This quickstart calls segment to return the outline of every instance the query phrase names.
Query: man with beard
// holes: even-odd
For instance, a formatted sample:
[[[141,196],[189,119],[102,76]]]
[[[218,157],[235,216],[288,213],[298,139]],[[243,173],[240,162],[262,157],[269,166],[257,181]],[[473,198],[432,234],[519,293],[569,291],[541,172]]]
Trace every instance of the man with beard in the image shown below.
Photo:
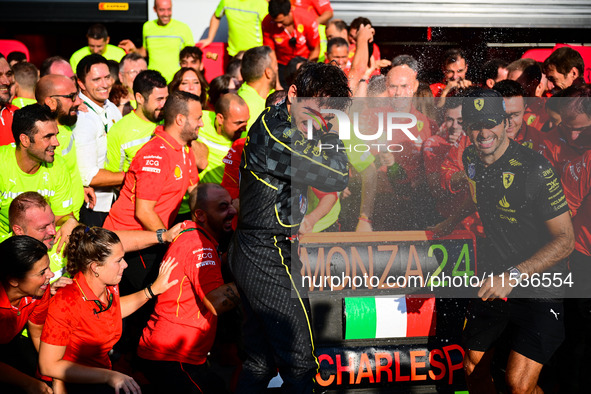
[[[250,119],[247,125],[247,132],[265,108],[265,101],[268,95],[273,92],[276,86],[277,74],[277,60],[275,54],[271,48],[267,46],[262,46],[249,49],[244,55],[242,60],[241,72],[244,82],[236,93],[245,100],[249,108]]]
[[[126,172],[136,154],[144,144],[150,140],[158,123],[162,120],[163,116],[162,110],[168,96],[168,91],[166,81],[158,71],[150,70],[144,70],[138,74],[133,83],[134,98],[137,103],[137,109],[131,112],[125,116],[111,128],[107,136],[107,160],[105,164],[105,169],[114,172]]]
[[[44,105],[57,115],[58,133],[57,138],[59,145],[54,151],[63,158],[71,179],[72,189],[72,207],[74,215],[78,220],[80,210],[85,200],[85,192],[79,170],[77,161],[75,140],[72,132],[72,126],[76,125],[77,117],[77,110],[82,101],[79,97],[77,87],[71,79],[62,75],[48,75],[41,78],[36,86],[35,95],[38,103]],[[91,200],[94,204],[94,191],[90,188],[86,188]]]
[[[172,242],[164,258],[174,257],[180,264],[171,272],[171,280],[178,279],[178,284],[165,294],[160,295],[139,343],[138,355],[146,360],[146,376],[155,384],[157,392],[171,391],[181,393],[201,392],[206,393],[220,393],[225,391],[220,384],[213,383],[208,370],[207,356],[214,343],[219,315],[240,305],[240,299],[234,283],[224,283],[218,245],[222,238],[232,231],[232,221],[236,213],[229,193],[221,186],[209,183],[200,184],[190,195],[192,219],[184,222],[185,230]],[[178,313],[179,306],[184,313]]]
[[[54,113],[44,106],[37,104],[32,104],[15,112],[12,128],[16,146],[8,145],[0,147],[0,160],[3,164],[3,169],[0,173],[0,234],[6,234],[10,232],[8,217],[9,206],[13,199],[26,191],[37,190],[47,197],[50,206],[56,217],[56,226],[61,226],[57,233],[56,239],[61,239],[57,247],[61,250],[61,244],[77,223],[72,213],[72,197],[73,193],[69,174],[62,158],[55,155],[55,150],[59,143],[57,139],[58,129]]]
[[[11,129],[12,121],[14,113],[19,108],[11,104],[11,89],[15,82],[14,74],[9,64],[2,54],[0,54],[0,145],[5,145],[14,142]]]
[[[176,217],[183,195],[195,187],[199,179],[193,153],[189,143],[197,138],[199,128],[203,126],[201,105],[198,96],[185,92],[178,91],[169,96],[163,109],[164,117],[164,126],[156,129],[154,137],[138,151],[130,166],[119,198],[114,204],[103,226],[110,230],[146,230],[163,232],[170,227]],[[144,283],[150,284],[150,276],[153,265],[164,254],[160,248],[149,248],[134,254],[128,253],[125,258],[129,265],[124,274],[120,287],[123,294],[129,294],[145,287]],[[159,270],[156,263],[155,274]]]
[[[96,192],[96,202],[93,209],[88,205],[81,207],[80,216],[81,221],[90,226],[102,226],[114,199],[114,187],[122,184],[124,177],[124,172],[112,172],[104,169],[107,153],[107,133],[114,124],[121,119],[121,114],[116,106],[108,100],[113,82],[107,60],[100,55],[92,54],[85,57],[78,63],[77,70],[78,83],[81,89],[80,97],[89,110],[79,113],[77,122],[73,128],[73,134],[76,141],[76,153],[83,184],[94,188]]]
[[[249,119],[249,110],[245,101],[239,96],[233,93],[228,93],[221,96],[215,106],[215,111],[204,111],[204,126],[199,135],[199,140],[205,144],[208,148],[208,166],[201,172],[200,177],[202,182],[208,182],[220,184],[222,181],[225,166],[223,160],[234,142],[241,137],[242,132],[246,130],[247,123]]]

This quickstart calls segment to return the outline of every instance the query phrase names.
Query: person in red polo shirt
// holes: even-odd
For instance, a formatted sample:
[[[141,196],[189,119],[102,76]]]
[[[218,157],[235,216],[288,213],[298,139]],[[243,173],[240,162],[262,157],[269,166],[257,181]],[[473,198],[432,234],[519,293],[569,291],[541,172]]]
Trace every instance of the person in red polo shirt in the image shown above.
[[[15,141],[11,130],[13,114],[19,108],[11,104],[12,97],[11,96],[11,89],[15,82],[14,74],[9,64],[2,54],[0,54],[0,145],[6,145]]]
[[[137,354],[145,360],[146,376],[155,384],[157,392],[193,393],[191,392],[218,393],[225,391],[221,386],[213,384],[206,362],[208,353],[211,349],[216,335],[217,318],[220,314],[240,305],[240,299],[234,283],[223,284],[221,264],[217,249],[219,240],[225,235],[233,230],[231,224],[236,212],[229,194],[221,185],[206,183],[200,185],[191,193],[190,202],[193,221],[185,221],[185,229],[170,246],[164,258],[175,258],[180,264],[172,271],[171,278],[180,283],[158,298],[155,308],[141,337]]]
[[[47,248],[42,242],[28,236],[23,235],[10,237],[0,244],[0,253],[8,264],[0,264],[0,383],[3,392],[12,392],[17,389],[24,392],[47,393],[51,392],[47,385],[33,377],[36,371],[39,340],[45,320],[50,297],[49,280],[54,276],[49,267],[49,258],[47,254]],[[19,335],[26,325],[28,329],[29,338]]]
[[[139,150],[129,167],[119,199],[114,203],[104,224],[105,228],[112,230],[138,230],[163,231],[172,225],[184,195],[195,187],[199,179],[194,156],[189,143],[197,138],[199,128],[203,126],[201,105],[199,97],[187,92],[176,91],[169,96],[163,109],[164,115],[164,126],[156,129],[155,136]],[[122,285],[122,294],[127,294],[141,289],[153,280],[155,274],[152,270],[154,264],[162,255],[161,248],[158,246],[126,256],[130,266],[125,275],[125,279]]]
[[[311,61],[317,62],[320,52],[320,40],[318,30],[318,24],[315,15],[299,8],[295,8],[291,6],[290,0],[270,0],[269,5],[269,13],[262,22],[263,38],[263,44],[272,48],[275,52],[279,68],[279,76],[282,87],[286,85],[284,77],[285,68],[290,60],[297,56],[301,56]]]
[[[163,262],[160,268],[160,274],[153,284],[136,293],[120,298],[118,284],[127,265],[123,257],[125,252],[118,236],[109,230],[97,227],[88,228],[84,225],[79,225],[71,233],[66,252],[68,261],[67,269],[74,282],[59,290],[51,300],[42,334],[39,355],[39,368],[42,375],[65,382],[68,394],[78,393],[100,392],[98,385],[111,386],[117,393],[121,388],[124,392],[141,393],[138,385],[131,377],[112,370],[108,353],[121,336],[122,319],[130,315],[155,296],[163,293],[178,281],[169,281],[170,272],[177,266],[173,259]]]

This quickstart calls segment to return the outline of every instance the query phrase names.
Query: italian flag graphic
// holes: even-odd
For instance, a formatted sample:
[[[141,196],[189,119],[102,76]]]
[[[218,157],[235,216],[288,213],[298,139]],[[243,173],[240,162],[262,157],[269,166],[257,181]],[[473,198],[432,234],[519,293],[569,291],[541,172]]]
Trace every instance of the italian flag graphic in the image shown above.
[[[352,297],[345,297],[344,302],[344,327],[346,340],[357,339],[390,338],[424,337],[435,335],[435,298],[426,296],[403,296]]]

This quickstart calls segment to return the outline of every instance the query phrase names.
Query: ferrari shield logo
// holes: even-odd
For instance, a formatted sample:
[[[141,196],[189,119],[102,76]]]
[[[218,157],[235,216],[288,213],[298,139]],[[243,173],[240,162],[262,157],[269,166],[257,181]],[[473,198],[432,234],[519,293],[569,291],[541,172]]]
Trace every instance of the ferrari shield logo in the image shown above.
[[[512,185],[514,178],[514,173],[508,172],[503,172],[503,184],[506,189],[507,189]]]
[[[484,100],[481,98],[479,98],[474,100],[474,105],[476,109],[476,110],[481,111],[484,106]]]

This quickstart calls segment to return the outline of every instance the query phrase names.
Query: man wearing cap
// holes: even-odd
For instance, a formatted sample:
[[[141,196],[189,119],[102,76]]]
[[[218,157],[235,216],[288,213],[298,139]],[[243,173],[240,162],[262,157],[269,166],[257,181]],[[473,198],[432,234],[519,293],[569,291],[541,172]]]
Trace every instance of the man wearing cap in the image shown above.
[[[497,91],[479,89],[463,100],[462,109],[463,127],[473,143],[464,152],[463,161],[470,186],[471,198],[463,204],[464,214],[477,209],[483,222],[488,244],[479,251],[479,276],[485,275],[477,294],[479,298],[471,302],[464,334],[464,367],[470,392],[495,392],[490,367],[495,343],[506,329],[511,329],[511,350],[506,369],[506,380],[509,392],[538,392],[537,382],[540,372],[564,338],[562,296],[562,284],[566,279],[564,259],[572,252],[574,245],[573,230],[568,207],[559,179],[550,163],[539,154],[509,139],[506,131],[508,124],[503,99]],[[562,278],[555,283],[540,285],[536,280],[546,278]]]

